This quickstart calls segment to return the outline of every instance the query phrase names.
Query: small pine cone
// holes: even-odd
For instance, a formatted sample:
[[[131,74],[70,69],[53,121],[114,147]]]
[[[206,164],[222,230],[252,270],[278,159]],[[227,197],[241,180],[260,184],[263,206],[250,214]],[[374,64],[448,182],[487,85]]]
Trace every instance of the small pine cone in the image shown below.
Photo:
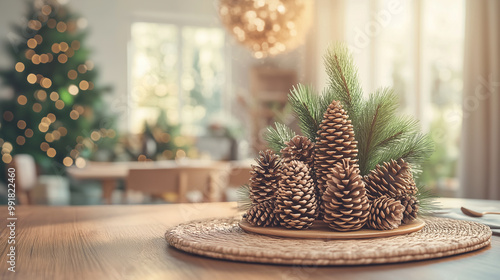
[[[417,198],[415,196],[407,194],[402,196],[395,198],[400,201],[404,208],[402,223],[406,224],[416,219],[418,214],[419,208],[419,202]]]
[[[383,196],[375,199],[372,203],[368,217],[367,224],[370,228],[374,229],[385,230],[389,230],[397,228],[401,224],[403,217],[404,208],[400,201],[387,197]]]
[[[322,197],[323,203],[323,221],[331,228],[338,231],[353,231],[362,228],[366,223],[370,208],[370,203],[365,192],[364,182],[359,174],[359,168],[354,165],[350,165],[348,160],[343,160],[331,168],[331,173],[330,180],[327,181],[327,187]]]
[[[333,101],[329,106],[323,116],[323,120],[319,126],[318,134],[314,149],[314,165],[319,194],[321,197],[326,188],[326,184],[330,170],[335,164],[343,159],[348,160],[350,165],[357,165],[357,159],[358,151],[353,128],[347,112],[343,108],[339,101]]]
[[[274,226],[278,225],[277,219],[276,219],[274,211],[275,211],[275,207],[274,202],[270,201],[265,201],[259,204],[254,204],[247,212],[246,216],[246,220],[253,226],[267,227],[268,226]]]
[[[292,161],[283,164],[282,171],[282,176],[277,193],[275,213],[281,225],[287,228],[305,229],[311,226],[317,216],[317,203],[314,184],[313,180],[310,174],[310,167],[301,161]]]
[[[259,165],[252,165],[252,168],[250,182],[250,196],[254,205],[269,200],[274,200],[276,191],[280,177],[280,168],[281,162],[278,156],[269,150],[259,152],[259,156],[256,160]]]
[[[281,150],[283,162],[289,162],[295,160],[301,161],[312,167],[313,161],[313,155],[314,143],[304,136],[296,135],[290,141],[286,142],[286,147]]]
[[[377,165],[375,169],[371,170],[368,175],[364,176],[368,197],[373,200],[374,199],[381,196],[396,197],[406,194],[416,194],[417,190],[412,174],[410,165],[402,159],[397,160],[399,161],[392,160],[389,162],[385,162],[381,165]]]

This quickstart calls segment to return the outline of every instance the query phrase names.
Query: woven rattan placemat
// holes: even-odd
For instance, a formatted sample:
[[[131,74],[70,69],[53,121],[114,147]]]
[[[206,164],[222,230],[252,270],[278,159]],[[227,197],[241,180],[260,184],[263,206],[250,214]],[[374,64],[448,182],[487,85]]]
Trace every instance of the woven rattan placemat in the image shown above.
[[[464,221],[441,218],[425,218],[426,225],[422,230],[409,234],[382,238],[349,240],[310,240],[275,237],[249,233],[244,232],[238,225],[239,220],[234,218],[197,221],[179,225],[167,231],[165,237],[168,243],[175,248],[191,253],[209,257],[238,261],[264,263],[299,265],[353,265],[403,262],[443,257],[473,251],[481,248],[490,245],[492,232],[489,227],[475,222]]]

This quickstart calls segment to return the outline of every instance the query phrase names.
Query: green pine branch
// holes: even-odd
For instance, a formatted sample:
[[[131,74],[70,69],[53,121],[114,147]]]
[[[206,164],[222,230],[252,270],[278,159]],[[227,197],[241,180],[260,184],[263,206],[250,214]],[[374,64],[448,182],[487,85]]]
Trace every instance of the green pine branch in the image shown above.
[[[363,93],[359,82],[357,66],[356,68],[353,58],[346,44],[338,43],[329,48],[324,58],[324,60],[326,71],[329,77],[328,97],[333,97],[330,101],[335,100],[340,101],[343,106],[344,110],[346,110],[353,122],[357,122],[357,119],[362,107],[363,101]]]
[[[247,184],[240,186],[237,191],[237,205],[238,211],[242,211],[246,212],[247,211],[251,208],[252,204],[252,202],[250,196],[250,186]]]
[[[418,132],[419,124],[416,120],[406,117],[402,117],[397,115],[398,102],[397,97],[391,89],[387,88],[382,88],[373,93],[363,106],[357,123],[354,124],[354,128],[359,151],[358,155],[360,168],[362,174],[366,174],[385,158],[378,152],[387,149],[391,149],[395,145],[400,145],[402,139]]]
[[[418,173],[421,172],[421,166],[426,159],[432,154],[434,147],[432,140],[428,134],[418,133],[409,133],[404,137],[395,142],[391,145],[383,148],[376,151],[376,154],[369,165],[374,166],[378,163],[389,161],[392,159],[402,158],[410,164],[414,173]]]
[[[338,99],[348,113],[353,125],[356,139],[358,143],[358,156],[361,174],[365,175],[378,164],[395,159],[403,158],[411,164],[413,169],[418,172],[421,164],[429,157],[433,149],[432,143],[427,135],[420,133],[419,122],[413,118],[398,115],[398,97],[390,88],[381,88],[371,94],[365,102],[362,97],[362,90],[358,81],[358,73],[351,54],[346,46],[342,44],[337,44],[330,48],[325,56],[325,64],[327,73],[329,77],[329,86],[326,93],[322,95],[324,104]]]
[[[321,94],[317,94],[312,87],[300,84],[292,88],[289,98],[289,102],[296,116],[303,135],[315,142],[324,113],[333,100],[340,101],[352,121],[359,152],[358,156],[361,174],[366,176],[377,164],[402,158],[411,164],[414,171],[418,173],[421,165],[432,152],[433,146],[428,136],[420,132],[419,122],[414,118],[398,115],[398,97],[390,88],[382,88],[372,93],[366,101],[362,99],[362,90],[358,81],[358,71],[346,46],[342,44],[337,44],[330,48],[325,56],[325,62],[326,70],[329,76],[329,85]],[[268,132],[265,136],[271,149],[278,153],[295,134],[292,130],[285,125],[276,123],[275,128],[268,128]]]
[[[320,124],[327,107],[323,107],[320,101],[321,100],[321,96],[317,94],[311,86],[306,86],[299,83],[296,87],[294,86],[289,96],[289,101],[295,114],[297,117],[302,133],[312,141],[315,141]]]
[[[422,185],[418,185],[418,191],[416,195],[417,198],[419,202],[419,210],[418,215],[429,215],[440,208],[438,202],[435,201],[436,196],[434,193],[429,190],[426,186]]]
[[[264,139],[267,141],[269,148],[275,152],[275,153],[280,154],[281,149],[287,146],[285,143],[289,141],[296,135],[294,131],[290,128],[284,124],[279,123],[275,122],[275,127],[267,127],[267,131],[264,135]]]

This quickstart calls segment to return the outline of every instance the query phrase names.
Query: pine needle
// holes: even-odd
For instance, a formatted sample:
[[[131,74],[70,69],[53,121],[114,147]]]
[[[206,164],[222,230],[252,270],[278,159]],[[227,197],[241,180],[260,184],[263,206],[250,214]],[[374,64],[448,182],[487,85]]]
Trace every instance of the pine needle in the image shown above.
[[[321,97],[317,94],[311,86],[307,86],[299,84],[293,87],[289,96],[289,101],[296,116],[297,116],[302,133],[312,141],[315,141],[321,120],[322,122],[323,115],[327,108],[322,108],[320,101]]]
[[[275,153],[280,154],[281,149],[287,146],[285,143],[291,140],[295,136],[295,132],[290,128],[284,124],[279,123],[275,123],[275,127],[267,127],[267,131],[264,135],[264,139],[267,141],[269,148],[275,152]]]
[[[237,202],[238,206],[237,206],[239,211],[245,212],[249,210],[252,206],[252,202],[250,198],[250,186],[247,184],[240,186],[237,191],[237,197],[238,201]]]
[[[397,95],[390,88],[381,88],[371,95],[364,105],[359,117],[358,122],[354,124],[354,130],[358,143],[360,172],[364,175],[374,168],[377,164],[394,159],[402,158],[416,164],[421,164],[421,158],[416,158],[412,149],[419,149],[420,152],[424,152],[422,146],[427,143],[417,141],[415,138],[419,131],[419,123],[415,119],[397,115],[398,103]],[[426,152],[421,155],[424,157],[429,154]]]
[[[326,71],[329,77],[329,91],[333,99],[329,101],[335,100],[340,101],[343,106],[344,110],[346,110],[353,122],[356,122],[361,109],[363,92],[359,83],[358,71],[354,63],[353,57],[345,44],[340,43],[328,48],[326,55],[324,56],[324,60]]]
[[[427,134],[418,133],[416,134],[410,134],[389,146],[385,147],[382,149],[378,150],[372,161],[371,165],[382,162],[390,161],[392,159],[397,159],[402,158],[411,165],[413,172],[417,173],[421,172],[421,164],[433,153],[433,142]]]
[[[425,186],[421,185],[423,186],[418,186],[418,191],[416,196],[419,202],[419,210],[418,214],[421,215],[429,215],[440,208],[438,203],[435,199],[437,196],[433,193]]]

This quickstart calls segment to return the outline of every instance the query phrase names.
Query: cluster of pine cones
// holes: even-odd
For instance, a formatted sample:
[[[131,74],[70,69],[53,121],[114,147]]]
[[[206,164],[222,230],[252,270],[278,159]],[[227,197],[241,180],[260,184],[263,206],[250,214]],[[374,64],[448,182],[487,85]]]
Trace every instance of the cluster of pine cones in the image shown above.
[[[295,229],[305,229],[310,227],[316,219],[321,219],[332,229],[338,231],[354,231],[364,227],[382,230],[390,230],[416,219],[419,208],[419,203],[416,197],[417,190],[409,164],[402,159],[394,160],[379,165],[367,175],[362,178],[357,162],[357,146],[351,121],[339,102],[333,101],[324,115],[315,144],[304,136],[294,136],[281,151],[281,157],[270,150],[261,151],[251,173],[250,186],[251,207],[246,214],[247,221],[254,226],[279,226]]]

